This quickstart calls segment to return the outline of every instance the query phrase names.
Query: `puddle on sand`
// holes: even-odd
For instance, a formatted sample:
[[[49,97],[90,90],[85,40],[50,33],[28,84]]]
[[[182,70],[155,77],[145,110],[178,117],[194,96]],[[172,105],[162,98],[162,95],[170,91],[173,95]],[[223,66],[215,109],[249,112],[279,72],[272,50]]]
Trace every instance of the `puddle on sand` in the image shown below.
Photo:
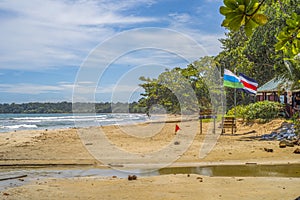
[[[61,169],[53,167],[49,169],[39,168],[10,168],[0,169],[0,179],[27,175],[25,178],[18,179],[12,179],[0,181],[0,191],[7,189],[7,188],[20,186],[32,181],[40,180],[46,178],[65,178],[88,177],[109,177],[116,176],[120,178],[126,178],[130,174],[135,174],[139,176],[153,176],[171,174],[196,174],[210,176],[222,176],[233,177],[237,176],[246,177],[293,177],[300,178],[300,164],[272,165],[265,165],[247,164],[245,165],[222,165],[214,166],[192,167],[185,167],[163,168],[157,171],[136,169],[137,170],[127,170],[125,171],[113,169],[89,168],[77,168]]]
[[[70,169],[58,169],[52,168],[54,169],[32,168],[23,169],[17,168],[13,169],[9,169],[0,169],[0,180],[11,177],[16,177],[26,175],[26,177],[22,178],[11,179],[0,181],[0,191],[7,189],[11,187],[17,187],[25,184],[29,182],[34,181],[41,180],[45,178],[66,178],[89,177],[109,177],[116,176],[119,178],[127,178],[129,175],[136,174],[140,176],[150,176],[159,175],[158,171],[147,171],[136,169],[138,170],[128,170],[124,171],[112,169],[90,168],[80,169],[76,168]]]
[[[222,176],[233,177],[237,176],[246,177],[296,177],[300,178],[300,164],[273,165],[265,165],[247,164],[245,165],[220,165],[216,166],[194,167],[188,167],[166,168],[160,169],[159,172],[161,175],[166,174],[196,174],[210,176]]]

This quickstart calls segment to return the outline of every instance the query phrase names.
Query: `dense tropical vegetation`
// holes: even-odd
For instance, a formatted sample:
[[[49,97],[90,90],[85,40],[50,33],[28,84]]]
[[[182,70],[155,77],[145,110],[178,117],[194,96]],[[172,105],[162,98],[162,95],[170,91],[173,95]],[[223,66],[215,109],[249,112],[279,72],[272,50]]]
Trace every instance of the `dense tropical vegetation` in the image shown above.
[[[251,121],[257,119],[261,120],[261,122],[265,122],[272,119],[276,118],[280,116],[284,116],[284,112],[283,114],[284,109],[283,105],[278,102],[266,101],[261,101],[259,102],[253,103],[246,105],[239,105],[234,108],[230,109],[227,114],[228,115],[234,116],[234,115],[239,118],[241,118],[246,121]]]
[[[220,13],[225,16],[222,26],[228,29],[225,39],[220,39],[223,49],[216,57],[204,57],[184,68],[177,68],[164,72],[157,79],[141,78],[144,83],[140,85],[145,89],[144,97],[138,102],[148,110],[155,104],[159,104],[165,107],[168,112],[178,112],[182,109],[175,94],[166,87],[160,79],[167,75],[169,82],[173,82],[176,85],[180,85],[177,78],[181,74],[192,86],[197,97],[198,109],[209,108],[212,102],[210,97],[211,89],[209,87],[211,83],[207,82],[206,75],[203,71],[207,70],[209,66],[213,68],[215,67],[222,73],[225,68],[237,73],[241,72],[255,79],[261,85],[275,77],[280,77],[293,82],[293,87],[299,87],[300,71],[300,13],[299,0],[224,0],[224,6],[220,6]],[[237,92],[237,100],[238,104],[248,104],[255,101],[255,98],[242,92]],[[234,90],[230,88],[226,88],[227,105],[229,110],[234,104],[233,94]]]
[[[205,79],[210,75],[208,73],[215,68],[212,57],[205,57],[189,65],[185,68],[181,68],[177,67],[171,70],[167,70],[161,74],[159,76],[157,79],[153,79],[142,77],[139,79],[145,83],[139,85],[145,89],[145,93],[141,95],[145,96],[139,100],[140,107],[145,107],[147,111],[154,105],[160,105],[164,107],[167,112],[171,113],[192,112],[196,112],[201,108],[205,108],[211,106],[211,98],[210,98],[212,91],[210,91],[206,84],[210,81],[210,85],[218,85],[210,80]]]

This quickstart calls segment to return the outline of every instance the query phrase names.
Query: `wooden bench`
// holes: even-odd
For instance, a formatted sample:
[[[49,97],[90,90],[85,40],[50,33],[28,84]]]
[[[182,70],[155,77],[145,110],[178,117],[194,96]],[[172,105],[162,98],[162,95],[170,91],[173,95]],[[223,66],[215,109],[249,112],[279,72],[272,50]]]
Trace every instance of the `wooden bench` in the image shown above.
[[[235,117],[223,117],[222,120],[222,134],[225,133],[225,129],[231,129],[231,130],[232,135],[235,131],[236,132],[237,127],[236,125],[236,121]]]
[[[217,116],[214,114],[213,114],[212,110],[203,110],[199,112],[200,126],[200,134],[202,134],[202,120],[205,119],[213,119],[214,121],[214,126],[213,133],[215,133],[216,127],[216,120]]]

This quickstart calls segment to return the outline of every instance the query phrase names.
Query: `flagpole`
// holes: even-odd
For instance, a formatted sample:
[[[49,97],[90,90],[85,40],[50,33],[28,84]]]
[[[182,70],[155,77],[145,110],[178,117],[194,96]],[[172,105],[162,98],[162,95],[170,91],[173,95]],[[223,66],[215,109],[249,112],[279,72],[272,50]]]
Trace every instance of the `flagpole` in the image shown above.
[[[236,118],[236,88],[234,88],[234,118]],[[236,75],[236,69],[235,67],[234,72]]]
[[[236,118],[236,87],[234,90],[234,118]]]

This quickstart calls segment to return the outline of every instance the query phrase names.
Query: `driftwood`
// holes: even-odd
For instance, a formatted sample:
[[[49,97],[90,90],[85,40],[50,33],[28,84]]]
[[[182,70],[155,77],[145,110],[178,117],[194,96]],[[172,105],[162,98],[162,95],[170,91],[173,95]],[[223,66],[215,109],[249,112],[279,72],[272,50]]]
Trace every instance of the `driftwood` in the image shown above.
[[[2,181],[14,179],[24,178],[28,176],[26,175],[19,175],[21,176],[17,176],[2,178],[0,178],[0,181]]]

